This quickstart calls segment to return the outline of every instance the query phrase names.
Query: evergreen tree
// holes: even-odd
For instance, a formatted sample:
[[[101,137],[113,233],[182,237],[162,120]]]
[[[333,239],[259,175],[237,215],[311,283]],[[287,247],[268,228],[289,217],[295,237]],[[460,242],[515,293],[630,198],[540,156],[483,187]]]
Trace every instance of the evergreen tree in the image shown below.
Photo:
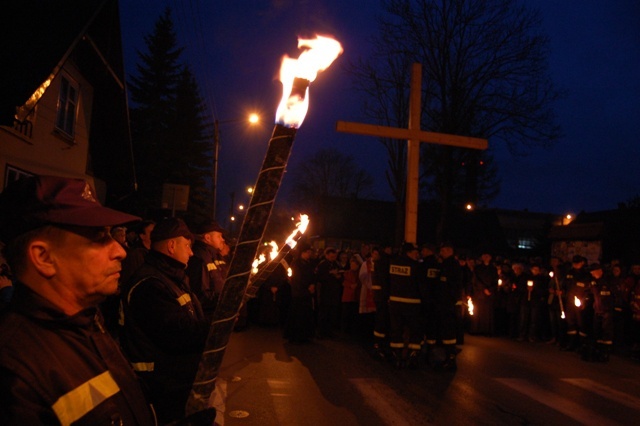
[[[187,215],[192,222],[199,222],[212,215],[212,196],[207,184],[211,179],[213,152],[212,122],[206,118],[206,108],[195,79],[188,66],[181,73],[177,89],[175,107],[175,119],[171,130],[174,134],[174,139],[175,158],[181,158],[181,163],[172,168],[170,176],[172,182],[190,186],[189,203]]]
[[[150,216],[161,207],[162,186],[165,182],[190,186],[187,217],[194,221],[202,220],[206,216],[211,204],[207,199],[207,175],[211,167],[210,132],[211,125],[205,120],[205,108],[195,79],[189,68],[181,62],[182,47],[178,46],[170,9],[168,7],[157,21],[151,34],[145,37],[146,52],[137,51],[140,61],[136,66],[137,75],[131,77],[130,87],[133,106],[131,110],[131,124],[138,185],[137,212],[143,216]]]

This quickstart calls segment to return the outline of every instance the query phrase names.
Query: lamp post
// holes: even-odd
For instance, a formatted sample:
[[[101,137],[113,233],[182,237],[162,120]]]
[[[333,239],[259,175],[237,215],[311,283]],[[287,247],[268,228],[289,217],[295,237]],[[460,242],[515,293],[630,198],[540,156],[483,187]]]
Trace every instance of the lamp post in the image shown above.
[[[212,216],[213,220],[216,220],[217,192],[218,168],[219,157],[220,139],[219,128],[220,124],[224,124],[244,121],[245,117],[241,119],[220,120],[216,119],[214,121],[214,145],[212,179]],[[259,117],[256,113],[251,113],[246,120],[252,125],[259,123]]]

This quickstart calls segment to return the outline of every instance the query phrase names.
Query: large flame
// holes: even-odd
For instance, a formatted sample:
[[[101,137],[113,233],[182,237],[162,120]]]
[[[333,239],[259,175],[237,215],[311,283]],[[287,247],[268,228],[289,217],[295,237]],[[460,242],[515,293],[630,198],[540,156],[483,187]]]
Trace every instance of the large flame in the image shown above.
[[[276,114],[276,123],[297,129],[302,123],[307,112],[309,104],[309,93],[308,84],[314,81],[318,73],[329,67],[334,60],[343,52],[341,44],[337,41],[331,38],[318,36],[314,39],[298,39],[298,48],[307,47],[296,60],[284,55],[280,71],[280,80],[283,85],[283,95]],[[294,87],[294,82],[296,78],[308,81],[305,87]]]
[[[301,221],[296,224],[296,230],[293,231],[286,240],[285,243],[291,249],[295,248],[297,244],[297,237],[296,239],[297,233],[304,234],[308,226],[309,222],[308,214],[303,214],[299,216]]]

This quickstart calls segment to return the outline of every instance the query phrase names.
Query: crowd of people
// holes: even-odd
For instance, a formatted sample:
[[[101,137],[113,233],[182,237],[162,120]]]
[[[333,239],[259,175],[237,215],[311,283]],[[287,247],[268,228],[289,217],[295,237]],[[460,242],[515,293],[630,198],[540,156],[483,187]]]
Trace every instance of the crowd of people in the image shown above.
[[[233,249],[225,241],[223,228],[211,220],[189,225],[179,218],[145,220],[102,206],[85,180],[38,175],[15,182],[0,193],[0,236],[6,263],[0,274],[0,417],[6,425],[41,424],[103,425],[213,424],[215,408],[188,414],[185,408],[226,275]],[[627,268],[615,261],[607,265],[590,264],[578,254],[566,263],[559,258],[510,261],[484,253],[477,257],[461,256],[451,244],[417,246],[409,242],[398,248],[365,244],[355,251],[324,247],[320,251],[302,240],[288,259],[283,260],[254,294],[244,299],[235,328],[240,332],[249,322],[283,327],[283,338],[296,345],[319,339],[354,338],[370,347],[373,355],[392,363],[397,368],[418,368],[424,364],[440,370],[456,371],[456,356],[467,332],[487,336],[504,336],[524,342],[547,342],[567,351],[578,351],[585,361],[607,361],[611,351],[640,356],[640,261]]]
[[[279,296],[258,298],[254,310],[281,311],[265,322],[259,314],[255,316],[261,324],[283,324],[285,338],[294,343],[340,336],[353,336],[372,345],[377,355],[390,360],[400,368],[424,363],[446,369],[455,369],[455,355],[466,334],[509,338],[521,342],[555,345],[562,351],[576,351],[584,361],[606,362],[612,352],[640,360],[640,259],[626,267],[616,260],[604,265],[589,262],[578,254],[566,261],[554,256],[546,261],[540,258],[510,260],[487,252],[474,256],[457,255],[450,243],[437,248],[429,243],[420,248],[408,243],[399,250],[367,244],[356,250],[338,251],[331,247],[318,251],[303,243],[291,264],[291,278],[270,279],[262,294]]]

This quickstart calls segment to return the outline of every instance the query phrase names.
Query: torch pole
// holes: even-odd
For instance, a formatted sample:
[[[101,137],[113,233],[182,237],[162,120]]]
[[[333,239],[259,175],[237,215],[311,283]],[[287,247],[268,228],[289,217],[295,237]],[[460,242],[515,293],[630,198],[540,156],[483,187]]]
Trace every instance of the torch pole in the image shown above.
[[[209,408],[209,399],[215,388],[215,384],[225,351],[249,281],[252,265],[274,204],[291,151],[297,129],[277,124],[274,129],[247,212],[243,221],[235,252],[230,264],[227,277],[220,295],[192,389],[186,405],[186,415],[190,416]],[[299,86],[303,81],[308,85],[309,81],[297,78]]]

